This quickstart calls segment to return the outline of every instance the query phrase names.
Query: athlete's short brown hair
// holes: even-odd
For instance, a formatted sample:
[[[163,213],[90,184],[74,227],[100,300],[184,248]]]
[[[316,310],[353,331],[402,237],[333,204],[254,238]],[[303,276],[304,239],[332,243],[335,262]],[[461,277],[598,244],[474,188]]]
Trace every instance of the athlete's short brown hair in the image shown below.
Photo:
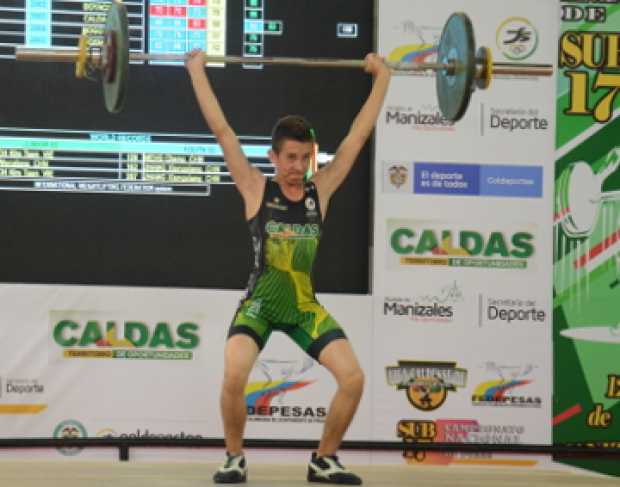
[[[297,115],[289,115],[279,119],[276,123],[272,131],[272,150],[278,154],[285,139],[291,139],[300,142],[315,142],[315,133],[311,125],[304,117]]]

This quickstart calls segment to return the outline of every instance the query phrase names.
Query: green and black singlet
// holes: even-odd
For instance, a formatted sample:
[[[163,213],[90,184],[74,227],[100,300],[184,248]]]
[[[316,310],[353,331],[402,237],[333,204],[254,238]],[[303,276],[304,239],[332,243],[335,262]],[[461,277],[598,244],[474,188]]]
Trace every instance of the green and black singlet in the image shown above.
[[[305,182],[304,195],[300,201],[292,201],[286,198],[275,181],[267,179],[260,208],[256,215],[248,222],[252,239],[254,262],[248,283],[247,295],[238,308],[229,331],[229,336],[241,333],[251,336],[262,350],[273,330],[283,331],[311,356],[317,360],[322,349],[332,340],[345,337],[342,328],[316,299],[312,277],[313,268],[322,230],[322,222],[318,196],[314,182]]]

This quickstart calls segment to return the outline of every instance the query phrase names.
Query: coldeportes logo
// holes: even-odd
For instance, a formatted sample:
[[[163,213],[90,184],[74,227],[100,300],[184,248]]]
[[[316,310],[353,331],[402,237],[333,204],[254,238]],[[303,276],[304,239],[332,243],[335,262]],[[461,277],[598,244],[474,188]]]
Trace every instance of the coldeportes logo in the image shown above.
[[[508,269],[527,269],[535,253],[535,236],[531,230],[473,230],[471,226],[465,227],[461,224],[454,224],[438,222],[432,223],[389,219],[387,225],[389,248],[388,264],[392,269],[405,265],[422,265]]]
[[[260,359],[254,368],[268,379],[264,381],[251,382],[245,387],[245,392],[248,420],[258,422],[323,422],[327,414],[327,408],[304,404],[292,404],[284,402],[284,397],[287,393],[304,388],[315,382],[311,380],[295,380],[298,376],[310,369],[314,365],[310,359],[305,359],[301,361],[293,360],[282,360]],[[279,376],[281,380],[272,380],[273,376]],[[279,400],[277,404],[271,404],[275,399]]]
[[[386,366],[387,383],[391,386],[395,386],[399,390],[404,390],[411,405],[417,409],[424,411],[431,411],[439,408],[445,401],[449,391],[455,392],[458,388],[466,387],[467,369],[457,368],[455,362],[398,361],[398,366]]]
[[[535,367],[533,364],[517,365],[501,365],[494,362],[490,362],[486,364],[487,370],[495,373],[500,379],[483,382],[476,387],[472,396],[471,401],[474,406],[484,406],[540,408],[542,404],[542,398],[538,396],[525,395],[517,391],[515,395],[515,389],[520,388],[532,383],[534,380],[524,378],[531,374]]]
[[[143,429],[137,428],[135,432],[127,433],[117,433],[113,428],[105,428],[97,432],[97,437],[110,438],[122,438],[120,439],[129,438],[142,438],[165,439],[200,439],[204,437],[199,434],[190,434],[183,431],[176,433],[160,433],[152,432],[147,428]]]
[[[83,438],[88,437],[85,427],[78,421],[71,419],[63,421],[57,425],[53,432],[53,438],[66,438],[68,439]],[[83,447],[62,447],[57,450],[65,456],[72,456],[76,455],[82,451]]]
[[[87,358],[173,360],[193,360],[193,352],[200,343],[198,324],[187,321],[176,324],[168,321],[126,320],[106,319],[105,315],[111,317],[116,313],[99,311],[92,312],[84,311],[51,311],[52,335],[53,343],[62,348],[63,358]]]
[[[521,17],[510,17],[501,23],[497,30],[496,37],[497,46],[504,56],[511,60],[524,60],[531,56],[536,50],[538,46],[538,32],[531,22],[527,18]]]

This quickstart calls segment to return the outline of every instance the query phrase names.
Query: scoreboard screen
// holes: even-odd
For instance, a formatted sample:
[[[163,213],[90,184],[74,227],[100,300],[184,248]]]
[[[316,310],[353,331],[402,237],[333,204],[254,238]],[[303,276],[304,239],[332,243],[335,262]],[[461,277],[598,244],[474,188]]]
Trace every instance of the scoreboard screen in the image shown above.
[[[16,61],[15,48],[20,46],[62,49],[76,47],[81,36],[86,36],[91,50],[102,46],[108,0],[1,0],[0,5],[0,72],[3,88],[0,92],[0,199],[6,231],[0,234],[0,259],[9,264],[0,271],[0,282],[25,282],[243,288],[249,265],[249,238],[240,199],[218,145],[202,118],[182,62],[154,60],[130,62],[127,100],[121,114],[111,115],[105,109],[100,80],[76,80],[71,63]],[[373,0],[346,1],[336,0],[125,0],[129,22],[129,51],[147,54],[181,54],[198,47],[208,54],[242,56],[254,59],[267,56],[361,59],[373,49]],[[313,123],[319,141],[319,167],[330,160],[369,92],[372,80],[360,70],[323,69],[253,64],[207,66],[207,72],[220,103],[251,164],[270,176],[275,172],[268,158],[271,128],[277,119],[287,114],[301,114]],[[366,147],[347,181],[333,199],[316,274],[317,287],[325,292],[368,292],[369,200],[369,151]],[[329,264],[329,249],[351,261],[337,274]],[[329,227],[348,230],[346,237],[330,238]]]

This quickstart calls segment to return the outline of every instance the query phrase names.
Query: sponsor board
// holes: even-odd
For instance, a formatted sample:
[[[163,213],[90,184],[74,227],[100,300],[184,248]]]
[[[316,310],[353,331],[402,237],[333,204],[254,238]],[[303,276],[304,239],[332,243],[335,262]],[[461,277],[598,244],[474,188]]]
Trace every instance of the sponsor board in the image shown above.
[[[107,427],[100,430],[95,435],[100,438],[137,439],[202,439],[204,435],[192,433],[187,433],[183,431],[173,433],[165,432],[158,432],[147,427],[145,428],[136,428],[135,431],[127,432],[118,432],[112,428]]]
[[[38,414],[44,411],[48,405],[44,403],[26,403],[26,401],[35,399],[45,394],[45,386],[39,379],[15,378],[6,378],[0,377],[0,415],[23,415]]]
[[[548,310],[535,299],[529,298],[505,297],[482,295],[484,294],[478,294],[478,323],[479,327],[491,325],[509,325],[513,326],[522,325],[547,325],[549,315]]]
[[[526,134],[531,135],[537,133],[541,133],[547,136],[550,129],[550,120],[542,114],[540,109],[532,107],[527,108],[523,107],[498,107],[494,106],[488,107],[482,105],[483,120],[481,124],[481,135],[486,135],[509,134],[515,136],[521,137]]]
[[[465,388],[467,381],[467,369],[457,368],[456,362],[413,361],[399,360],[398,365],[386,367],[386,376],[388,385],[395,386],[399,390],[404,390],[407,398],[414,408],[424,411],[432,411],[442,407],[448,396],[448,392],[455,392],[460,388]]]
[[[411,194],[412,190],[412,178],[411,163],[389,162],[383,162],[383,191],[387,193],[394,193]]]
[[[316,381],[309,372],[314,366],[314,361],[308,357],[301,360],[281,360],[266,358],[257,360],[253,370],[253,376],[261,375],[263,380],[250,380],[245,389],[245,396],[248,422],[304,423],[323,423],[327,415],[328,406],[303,402],[298,399],[294,392],[312,386]]]
[[[388,105],[384,110],[384,120],[387,127],[393,126],[407,128],[412,130],[428,132],[454,132],[456,129],[455,122],[446,118],[441,112],[438,105],[427,104],[416,107],[396,105]]]
[[[522,438],[526,431],[525,426],[518,424],[504,424],[482,423],[474,419],[443,419],[431,420],[403,419],[398,422],[396,428],[396,434],[405,444],[446,443],[514,444],[522,443]],[[495,455],[489,452],[464,453],[456,452],[426,452],[422,450],[408,450],[404,449],[403,456],[409,465],[419,465],[480,464],[487,465],[526,466],[530,467],[536,465],[537,461],[522,459],[512,459]]]
[[[7,398],[11,396],[23,397],[26,396],[43,394],[45,391],[45,385],[36,379],[0,378],[0,398]]]
[[[488,362],[484,367],[487,373],[493,374],[494,378],[480,383],[475,387],[471,399],[473,406],[507,407],[518,408],[541,408],[543,399],[539,396],[528,393],[528,387],[534,380],[534,372],[537,367],[533,364],[511,365]]]
[[[415,162],[414,167],[414,193],[419,194],[474,196],[486,196],[528,198],[541,198],[543,191],[543,166],[511,165],[494,165]]]
[[[418,266],[431,266],[462,267],[495,270],[510,270],[527,271],[535,268],[537,227],[532,224],[499,224],[495,227],[483,227],[483,221],[470,224],[446,222],[397,219],[387,219],[387,268],[393,270],[404,270]]]
[[[538,48],[539,38],[537,29],[529,19],[524,17],[513,16],[506,19],[498,26],[496,33],[496,43],[499,50],[506,59],[513,61],[522,61],[532,56]]]
[[[400,39],[406,40],[406,43],[401,43],[390,50],[387,57],[387,61],[392,62],[436,62],[437,58],[437,45],[440,39],[442,28],[441,26],[432,26],[420,24],[416,20],[409,18],[401,20],[391,27],[393,30],[398,32]],[[406,75],[420,77],[432,77],[433,73],[422,71],[409,71]]]
[[[189,433],[184,431],[170,432],[163,432],[147,427],[144,428],[138,427],[129,431],[117,431],[117,429],[110,427],[105,427],[100,429],[95,433],[94,437],[100,438],[121,439],[163,439],[167,440],[186,439],[201,439],[205,436],[195,433]],[[54,429],[52,437],[60,439],[67,439],[88,438],[89,436],[86,428],[83,423],[74,419],[61,421]],[[80,454],[84,449],[84,447],[62,447],[57,449],[63,456],[74,456]]]
[[[146,316],[140,319],[132,312],[122,311],[52,310],[50,314],[50,343],[52,360],[83,359],[165,360],[193,360],[196,352],[199,348],[202,317],[190,317],[186,319],[168,319]]]
[[[457,317],[457,309],[458,305],[463,303],[464,297],[461,288],[456,281],[440,288],[435,292],[406,296],[386,296],[383,301],[383,316],[389,317],[403,321],[409,321],[425,323],[452,323]]]
[[[52,437],[59,439],[66,439],[87,438],[88,434],[86,429],[82,423],[73,419],[61,421],[54,429]],[[57,449],[62,455],[69,456],[74,456],[80,453],[83,449],[83,447],[62,447]]]

